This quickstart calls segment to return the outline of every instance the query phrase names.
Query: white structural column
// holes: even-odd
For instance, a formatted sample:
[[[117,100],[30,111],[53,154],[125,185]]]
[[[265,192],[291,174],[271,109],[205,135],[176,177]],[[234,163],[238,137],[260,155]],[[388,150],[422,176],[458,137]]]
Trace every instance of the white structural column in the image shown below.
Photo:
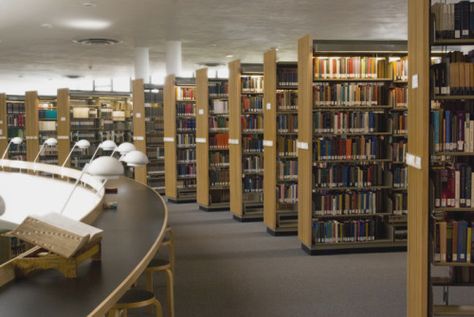
[[[150,74],[149,69],[150,71],[149,60],[149,48],[145,47],[136,47],[135,50],[135,79],[143,79],[146,84],[150,79]]]
[[[181,74],[182,68],[182,41],[167,41],[166,46],[166,72],[168,75],[171,74],[178,76]]]

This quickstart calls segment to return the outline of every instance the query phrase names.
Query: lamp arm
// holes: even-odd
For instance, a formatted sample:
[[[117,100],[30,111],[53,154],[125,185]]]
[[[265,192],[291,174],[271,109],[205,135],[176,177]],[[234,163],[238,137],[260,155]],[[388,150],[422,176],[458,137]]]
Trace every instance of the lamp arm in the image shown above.
[[[97,148],[93,154],[92,158],[90,159],[89,164],[93,161],[97,154],[100,148],[100,143],[97,147]]]
[[[43,150],[45,146],[45,143],[43,143],[40,148],[33,162],[34,163],[36,163],[40,155],[40,154]]]
[[[64,214],[63,213],[72,197],[77,187],[83,176],[85,172],[85,169],[83,168],[79,177],[76,181],[67,199],[60,212],[60,214]]]
[[[8,152],[9,149],[12,142],[11,139],[8,143],[6,148],[3,154],[1,159],[3,160]]]
[[[110,156],[111,157],[115,156],[114,155],[117,151],[117,146],[112,152]]]
[[[62,165],[62,167],[66,167],[65,166],[72,154],[74,150],[77,146],[77,144],[75,143],[72,148],[68,154],[68,155],[64,161]]]

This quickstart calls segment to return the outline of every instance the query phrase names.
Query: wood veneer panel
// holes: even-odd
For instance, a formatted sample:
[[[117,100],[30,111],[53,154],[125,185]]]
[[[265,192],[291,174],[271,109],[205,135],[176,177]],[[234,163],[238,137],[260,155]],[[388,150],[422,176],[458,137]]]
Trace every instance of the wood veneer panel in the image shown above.
[[[26,130],[25,132],[27,148],[27,153],[26,157],[27,161],[34,161],[35,158],[39,150],[39,116],[38,112],[39,102],[38,95],[36,91],[28,91],[25,96],[26,126]]]
[[[312,147],[312,80],[313,76],[312,71],[313,45],[311,36],[307,35],[298,40],[298,126],[298,141],[307,144],[307,149],[298,148],[298,234],[299,238],[304,245],[310,248],[312,244]]]
[[[209,138],[208,140],[209,132],[209,128],[208,124],[209,112],[208,79],[208,68],[198,69],[196,73],[196,143],[197,193],[197,203],[202,206],[209,207]],[[206,143],[197,142],[199,139],[203,139]]]
[[[2,93],[1,95],[0,93],[0,157],[1,157],[6,149],[6,148],[8,144],[8,128],[6,100],[6,95]]]
[[[429,67],[430,63],[429,50],[429,0],[410,0],[409,5],[408,48],[409,74],[410,83],[408,97],[408,152],[421,157],[421,170],[408,166],[408,235],[407,274],[407,317],[413,317],[428,316],[428,280],[429,276],[428,241],[428,231],[429,211],[428,207],[429,193],[429,102]],[[412,79],[415,74],[418,78],[418,87],[414,87]]]
[[[263,101],[264,107],[264,141],[271,142],[272,146],[265,146],[264,157],[264,181],[263,185],[264,195],[264,222],[267,227],[276,231],[276,179],[277,175],[276,153],[277,149],[276,122],[277,118],[276,91],[276,49],[271,49],[264,54],[264,96]]]
[[[242,181],[242,167],[241,122],[241,77],[240,60],[229,62],[229,86],[228,90],[229,96],[229,155],[230,165],[229,169],[230,177],[230,209],[233,214],[240,217],[243,215],[243,204]],[[233,140],[238,140],[238,144],[231,144]]]
[[[145,104],[144,83],[144,79],[137,79],[132,82],[133,120],[133,142],[137,150],[147,154],[146,148],[145,113]],[[147,185],[147,170],[146,165],[142,167],[135,167],[135,180],[143,184]]]
[[[176,103],[175,80],[175,75],[168,75],[165,80],[164,95],[164,129],[165,163],[165,190],[166,196],[173,199],[177,199],[177,163],[176,156],[177,158],[176,149]],[[166,138],[170,138],[171,141],[167,141]]]
[[[63,89],[58,89],[57,94],[57,136],[58,142],[57,146],[58,156],[58,164],[62,165],[70,150],[70,143],[71,145],[70,136],[70,100],[69,89],[65,88]],[[69,162],[65,165],[69,167]]]

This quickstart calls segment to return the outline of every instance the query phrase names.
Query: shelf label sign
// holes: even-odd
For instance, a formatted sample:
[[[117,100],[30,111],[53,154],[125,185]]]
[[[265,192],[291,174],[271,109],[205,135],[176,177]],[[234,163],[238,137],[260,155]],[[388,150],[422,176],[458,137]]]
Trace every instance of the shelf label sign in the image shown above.
[[[174,138],[172,137],[165,137],[163,138],[164,142],[171,143],[175,142],[174,141]]]
[[[132,138],[136,141],[144,141],[144,137],[142,136],[135,136]]]
[[[199,115],[204,115],[204,109],[199,109],[198,112]]]
[[[271,103],[267,103],[266,105],[266,109],[269,110],[271,110]]]
[[[297,148],[299,149],[308,150],[309,148],[309,146],[307,142],[301,142],[297,141]]]
[[[135,115],[136,118],[141,118],[141,113],[139,112],[138,111]]]
[[[229,138],[228,143],[233,145],[237,145],[239,144],[239,140],[237,139],[230,139]]]
[[[269,147],[273,147],[273,141],[271,140],[263,140],[263,146]]]
[[[200,143],[205,144],[206,142],[206,138],[196,138],[196,143]]]
[[[62,116],[60,119],[60,121],[65,122],[66,121],[66,117]]]
[[[407,153],[406,156],[406,163],[407,165],[417,169],[421,169],[421,157],[414,155],[410,153]]]
[[[412,89],[414,89],[418,88],[418,74],[414,74],[412,77]]]
[[[57,138],[60,140],[69,140],[69,136],[65,135],[59,135]]]

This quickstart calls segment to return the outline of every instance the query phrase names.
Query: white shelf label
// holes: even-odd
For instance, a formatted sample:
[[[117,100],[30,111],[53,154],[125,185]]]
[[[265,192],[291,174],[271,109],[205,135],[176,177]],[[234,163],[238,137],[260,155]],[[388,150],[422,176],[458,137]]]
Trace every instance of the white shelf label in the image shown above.
[[[230,139],[229,138],[228,143],[233,145],[237,145],[239,144],[239,140],[237,139]]]
[[[65,118],[64,116],[60,118],[61,123],[62,122],[65,122],[66,120],[66,116]]]
[[[3,124],[3,120],[0,120],[0,124]]]
[[[417,169],[421,169],[421,157],[413,155],[414,154],[408,153],[406,155],[406,163],[407,165]]]
[[[0,140],[5,140],[8,138],[5,136],[0,136]]]
[[[309,148],[309,147],[308,143],[304,142],[301,142],[297,141],[297,148],[299,149],[308,150]]]
[[[198,112],[199,115],[204,115],[204,109],[199,109]]]
[[[418,74],[414,74],[412,77],[412,89],[414,89],[418,88]]]
[[[136,118],[141,118],[141,113],[137,112],[135,115]]]
[[[269,110],[271,110],[271,103],[267,103],[266,105],[266,109]]]
[[[196,138],[196,143],[200,143],[205,144],[206,142],[206,138]]]
[[[172,137],[165,137],[164,136],[163,141],[168,143],[172,143],[174,142],[174,138]]]
[[[60,140],[69,140],[69,136],[65,135],[58,135],[57,139]]]
[[[26,140],[36,140],[39,138],[36,136],[26,136],[26,138],[25,136]]]
[[[143,141],[144,139],[144,137],[142,136],[135,136],[134,135],[133,140],[138,141]]]
[[[263,146],[269,147],[273,147],[273,141],[271,140],[263,140]]]

